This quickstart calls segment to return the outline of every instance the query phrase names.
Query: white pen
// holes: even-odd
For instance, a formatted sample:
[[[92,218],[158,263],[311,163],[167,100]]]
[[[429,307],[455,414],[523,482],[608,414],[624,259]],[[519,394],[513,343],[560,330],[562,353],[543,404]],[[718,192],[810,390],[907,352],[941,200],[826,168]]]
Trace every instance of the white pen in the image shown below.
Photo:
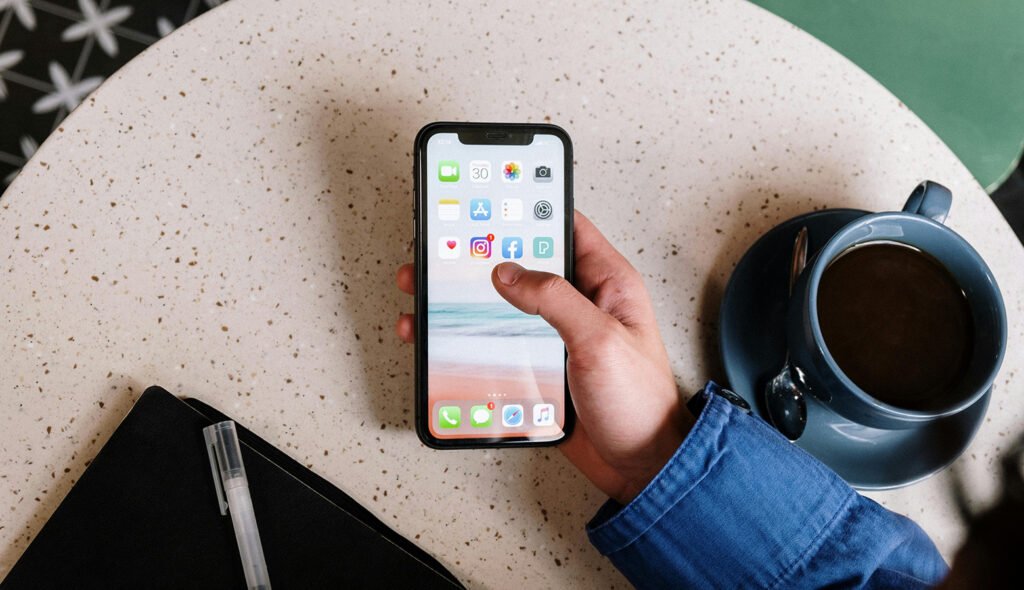
[[[271,590],[269,578],[240,449],[235,423],[229,420],[214,424],[203,429],[222,516],[230,512],[233,527],[247,585],[250,590]]]

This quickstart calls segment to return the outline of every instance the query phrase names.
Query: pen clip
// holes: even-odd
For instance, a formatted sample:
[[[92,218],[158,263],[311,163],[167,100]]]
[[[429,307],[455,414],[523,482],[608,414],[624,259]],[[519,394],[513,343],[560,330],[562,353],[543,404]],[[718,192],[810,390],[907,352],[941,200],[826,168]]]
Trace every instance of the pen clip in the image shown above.
[[[221,479],[220,468],[215,450],[215,444],[213,430],[213,426],[203,428],[203,433],[206,445],[208,455],[221,515],[227,515],[228,508],[228,504]]]

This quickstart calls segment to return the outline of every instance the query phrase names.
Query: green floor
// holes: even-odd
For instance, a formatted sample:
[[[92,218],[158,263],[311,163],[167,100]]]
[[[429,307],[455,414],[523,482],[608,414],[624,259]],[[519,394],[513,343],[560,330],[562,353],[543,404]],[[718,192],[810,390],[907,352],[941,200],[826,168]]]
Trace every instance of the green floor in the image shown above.
[[[1024,0],[750,0],[802,28],[840,52],[886,86],[940,136],[988,191],[994,191],[1014,169],[1024,144]]]

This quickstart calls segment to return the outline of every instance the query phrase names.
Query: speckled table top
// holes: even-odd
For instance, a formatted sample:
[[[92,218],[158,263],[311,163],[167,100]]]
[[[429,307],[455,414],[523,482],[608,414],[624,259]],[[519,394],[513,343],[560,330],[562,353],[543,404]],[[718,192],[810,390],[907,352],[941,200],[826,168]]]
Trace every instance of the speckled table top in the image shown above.
[[[472,587],[624,587],[626,581],[588,544],[582,525],[605,499],[554,450],[439,452],[422,447],[413,431],[413,352],[391,333],[398,312],[412,307],[393,287],[393,270],[411,257],[411,148],[415,131],[432,120],[554,121],[567,129],[576,143],[576,201],[646,275],[680,386],[688,392],[721,373],[716,344],[717,306],[732,267],[755,238],[782,219],[822,206],[896,209],[918,180],[931,177],[952,187],[956,199],[949,223],[987,258],[1003,289],[1009,313],[1009,352],[982,431],[958,463],[982,499],[992,491],[994,459],[1024,422],[1021,373],[1024,368],[1024,251],[985,194],[947,148],[909,111],[868,76],[803,32],[744,2],[663,3],[632,7],[544,2],[440,4],[232,1],[156,44],[105,83],[48,139],[0,201],[0,235],[7,241],[0,332],[0,575],[11,567],[145,387],[153,383],[215,405],[342,488],[437,557]],[[919,521],[949,557],[963,536],[941,475],[908,488],[870,495]]]

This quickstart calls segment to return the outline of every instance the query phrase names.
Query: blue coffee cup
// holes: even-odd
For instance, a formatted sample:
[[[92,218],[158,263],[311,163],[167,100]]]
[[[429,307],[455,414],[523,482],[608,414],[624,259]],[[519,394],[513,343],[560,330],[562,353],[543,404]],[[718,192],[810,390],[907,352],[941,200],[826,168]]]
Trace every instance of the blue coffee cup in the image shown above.
[[[870,214],[857,219],[840,229],[814,256],[800,276],[794,288],[787,319],[787,335],[791,358],[796,376],[801,379],[803,389],[847,419],[868,426],[887,429],[904,429],[957,413],[977,402],[991,387],[1005,355],[1007,326],[1004,302],[991,270],[973,247],[955,232],[943,225],[953,198],[947,188],[935,182],[924,181],[913,191],[902,211]],[[964,292],[972,318],[974,331],[973,350],[965,372],[959,382],[926,409],[902,408],[879,400],[853,382],[836,362],[826,344],[819,321],[818,308],[819,286],[823,275],[831,263],[848,250],[873,242],[905,244],[928,254],[943,265]]]

